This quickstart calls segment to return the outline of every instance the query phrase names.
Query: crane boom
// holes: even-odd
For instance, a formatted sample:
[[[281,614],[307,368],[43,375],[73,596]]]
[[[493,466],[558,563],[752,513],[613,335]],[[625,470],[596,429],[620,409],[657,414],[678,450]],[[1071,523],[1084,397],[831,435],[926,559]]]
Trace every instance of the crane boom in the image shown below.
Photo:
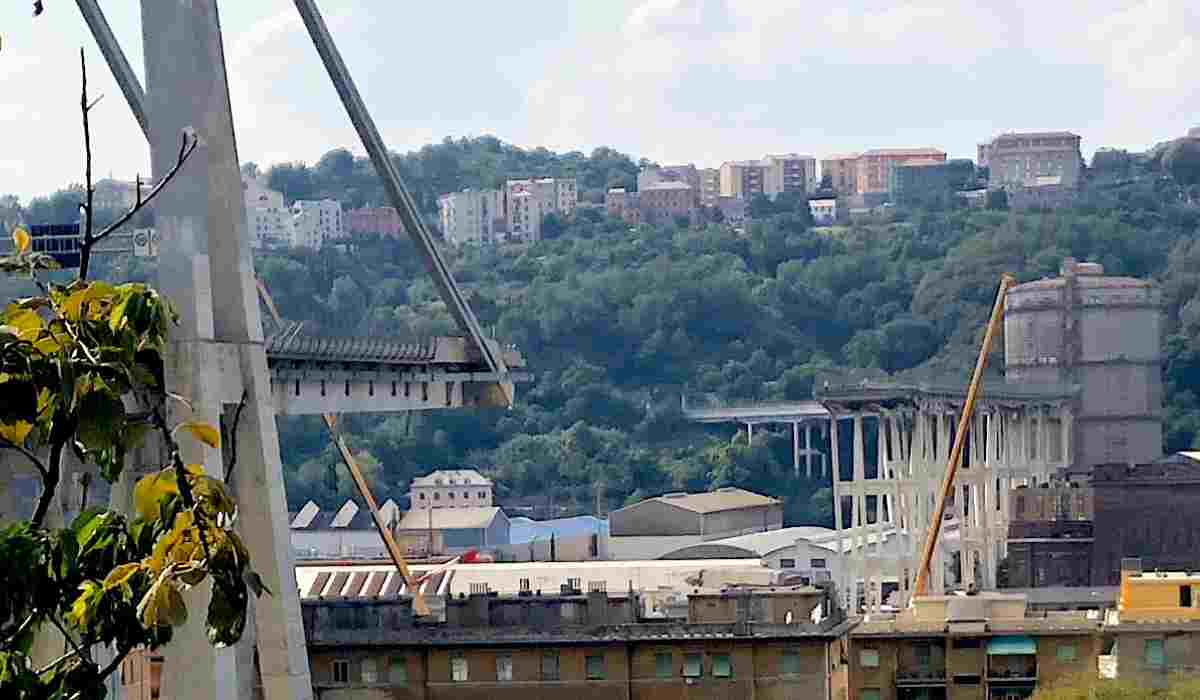
[[[937,544],[948,499],[951,495],[970,423],[982,384],[983,375],[994,338],[1004,311],[1007,292],[1016,280],[1010,274],[1004,274],[1002,278],[959,420],[946,471],[936,506],[925,541],[913,593],[914,598],[927,595],[932,557]]]
[[[430,611],[420,591],[420,582],[412,574],[390,529],[384,521],[376,501],[356,461],[337,428],[337,415],[325,412],[323,419],[331,438],[351,476],[356,487],[366,503],[371,514],[378,533],[382,539],[392,561],[413,597],[413,608],[416,615],[421,616],[429,615]],[[255,278],[257,289],[277,325],[282,327],[282,318],[262,279]]]

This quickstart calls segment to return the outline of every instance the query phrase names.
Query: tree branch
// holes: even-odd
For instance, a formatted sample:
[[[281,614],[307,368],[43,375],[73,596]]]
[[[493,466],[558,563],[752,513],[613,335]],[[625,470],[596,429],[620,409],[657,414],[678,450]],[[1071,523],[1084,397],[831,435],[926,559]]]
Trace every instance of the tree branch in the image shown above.
[[[132,649],[122,646],[118,648],[118,652],[112,661],[103,669],[98,672],[98,678],[102,680],[107,678],[116,671],[119,666],[126,658]]]
[[[189,130],[185,130],[181,137],[181,144],[175,164],[145,196],[142,195],[142,182],[139,174],[135,181],[135,203],[122,216],[99,232],[93,235],[91,230],[90,217],[80,243],[80,267],[79,280],[86,280],[90,265],[90,258],[94,246],[104,240],[131,221],[136,215],[152,202],[177,175],[199,146],[199,137]],[[84,116],[85,126],[85,144],[90,143],[90,138],[87,134],[87,109],[95,105],[95,101],[89,106],[85,106]],[[83,206],[90,212],[92,191],[88,174],[88,191],[89,203]],[[87,168],[90,174],[90,144],[88,150]]]
[[[93,214],[95,210],[93,206],[96,190],[92,185],[92,129],[87,117],[93,108],[88,104],[87,83],[87,58],[82,47],[79,47],[79,70],[83,77],[83,86],[79,98],[79,109],[83,114],[83,189],[84,201],[79,205],[83,212],[83,229],[80,234],[84,243],[92,239]],[[81,250],[79,260],[79,279],[87,279],[88,267],[91,262],[91,248],[89,245],[86,251]]]
[[[70,634],[59,621],[54,613],[52,612],[46,616],[62,634],[69,645],[80,658],[92,664],[91,656],[82,648],[78,644]]]
[[[61,472],[61,463],[65,444],[65,440],[59,440],[52,443],[47,471],[43,476],[43,489],[31,522],[35,528],[41,528],[58,486]]]
[[[5,448],[14,450],[25,456],[38,470],[43,478],[47,476],[48,472],[46,467],[38,457],[33,452],[21,445],[12,442],[5,438],[0,437],[0,448]]]

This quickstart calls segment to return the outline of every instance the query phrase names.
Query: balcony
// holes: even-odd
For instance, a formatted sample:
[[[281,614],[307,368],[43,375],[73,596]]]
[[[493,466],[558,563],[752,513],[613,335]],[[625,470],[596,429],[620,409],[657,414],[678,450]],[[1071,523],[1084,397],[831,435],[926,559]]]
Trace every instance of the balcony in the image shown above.
[[[947,685],[945,669],[925,668],[901,668],[896,671],[895,678],[896,687],[938,687]]]

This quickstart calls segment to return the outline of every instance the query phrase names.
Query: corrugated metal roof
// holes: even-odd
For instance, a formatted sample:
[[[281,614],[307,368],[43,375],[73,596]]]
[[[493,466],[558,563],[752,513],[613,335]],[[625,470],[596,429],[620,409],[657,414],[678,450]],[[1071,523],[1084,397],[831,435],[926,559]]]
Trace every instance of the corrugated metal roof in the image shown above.
[[[406,512],[399,522],[398,530],[426,530],[431,528],[436,530],[457,529],[481,529],[489,527],[497,517],[504,517],[500,508],[496,507],[449,507],[445,508],[416,509]]]
[[[781,504],[778,499],[758,494],[739,488],[724,488],[713,492],[690,494],[668,494],[651,499],[697,513],[710,513],[736,509]]]
[[[342,337],[338,338],[302,336],[303,322],[293,323],[274,333],[266,341],[266,353],[271,359],[331,360],[336,361],[408,364],[432,361],[436,356],[436,339],[414,342],[397,339],[361,337]]]
[[[335,528],[344,528],[349,526],[354,517],[359,511],[359,507],[351,500],[347,500],[337,511],[330,525]]]
[[[716,540],[708,541],[703,544],[710,545],[724,545],[743,548],[756,553],[761,556],[788,546],[793,546],[797,540],[817,538],[835,534],[835,531],[823,527],[809,526],[798,526],[776,530],[742,535]]]

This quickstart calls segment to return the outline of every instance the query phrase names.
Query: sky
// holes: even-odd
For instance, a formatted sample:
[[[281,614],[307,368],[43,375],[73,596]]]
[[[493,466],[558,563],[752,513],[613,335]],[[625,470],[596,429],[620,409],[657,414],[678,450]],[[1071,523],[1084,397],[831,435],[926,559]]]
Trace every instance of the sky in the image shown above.
[[[390,149],[404,152],[444,138],[490,134],[522,147],[585,151],[602,145],[656,161],[714,167],[722,162],[790,151],[820,156],[883,147],[939,146],[953,157],[975,157],[976,144],[1008,130],[1071,130],[1083,136],[1085,156],[1102,146],[1140,150],[1200,125],[1200,4],[1190,0],[982,0],[958,2],[859,0],[555,0],[436,2],[397,0],[319,0],[327,22]],[[27,198],[82,180],[82,155],[79,110],[79,48],[86,50],[92,93],[105,96],[92,115],[97,175],[124,178],[149,171],[147,147],[73,1],[45,0],[46,13],[34,20],[28,0],[0,2],[0,192]],[[284,160],[314,162],[335,146],[363,152],[290,0],[221,0],[220,5],[239,156],[264,166]],[[101,0],[101,6],[140,76],[142,62],[139,2],[132,0]]]

